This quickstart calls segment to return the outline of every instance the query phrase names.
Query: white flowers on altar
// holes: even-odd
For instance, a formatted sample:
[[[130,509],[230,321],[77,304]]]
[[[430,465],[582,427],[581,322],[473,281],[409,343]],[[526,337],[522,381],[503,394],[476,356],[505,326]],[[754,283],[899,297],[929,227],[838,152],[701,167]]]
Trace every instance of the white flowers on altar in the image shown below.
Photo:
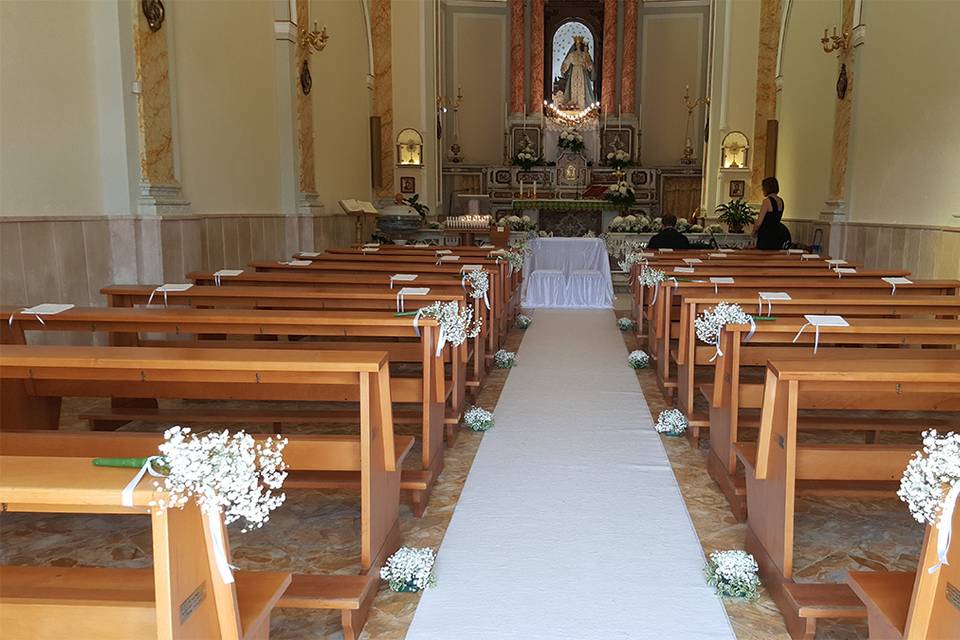
[[[519,329],[524,330],[528,328],[532,323],[532,318],[524,314],[519,314],[516,318],[516,325]]]
[[[604,193],[603,198],[612,204],[623,209],[627,209],[635,203],[635,193],[632,187],[626,181],[620,181],[610,185]]]
[[[509,352],[503,349],[500,349],[495,353],[494,358],[495,363],[498,368],[505,369],[512,368],[516,362],[516,352]]]
[[[720,333],[727,324],[750,324],[752,319],[739,305],[722,302],[713,307],[705,310],[694,320],[697,336],[703,343],[719,345]]]
[[[923,433],[923,449],[916,452],[909,462],[903,474],[897,495],[907,504],[913,517],[919,522],[932,525],[945,524],[940,522],[947,494],[960,483],[960,433],[948,433],[940,437],[936,430],[929,430]]]
[[[650,360],[648,354],[641,350],[633,350],[628,356],[628,365],[635,370],[647,368]],[[622,331],[628,330],[621,327]]]
[[[494,418],[493,413],[477,406],[473,406],[464,412],[464,423],[467,427],[476,432],[484,432],[490,429],[494,426]]]
[[[703,233],[704,229],[702,225],[698,224],[694,224],[689,226],[688,232],[691,233]]]
[[[624,150],[619,149],[608,153],[607,153],[605,157],[607,164],[616,168],[621,169],[629,165],[630,161],[630,154]]]
[[[639,279],[639,283],[647,287],[656,287],[667,278],[664,271],[644,265],[641,268]]]
[[[681,410],[674,408],[663,410],[659,415],[654,429],[659,433],[671,436],[679,436],[683,434],[688,426],[688,421]]]
[[[482,299],[486,297],[489,289],[489,275],[482,269],[478,269],[473,271],[469,271],[464,274],[463,283],[471,285],[469,291],[471,296],[475,299]]]
[[[686,217],[681,217],[677,219],[675,227],[677,231],[682,233],[688,231],[690,228],[690,224]]]
[[[608,226],[608,231],[615,233],[642,233],[650,231],[650,219],[642,215],[638,216],[633,214],[624,216],[617,216],[613,218]]]
[[[631,318],[627,317],[618,317],[617,322],[618,328],[622,331],[628,331],[634,329],[635,323]],[[641,352],[633,352],[636,353],[643,353]]]
[[[559,135],[558,146],[563,149],[567,149],[573,151],[581,151],[584,147],[584,138],[576,129],[569,128],[562,131]]]
[[[393,591],[398,592],[417,592],[436,584],[436,578],[433,572],[435,561],[435,554],[431,548],[420,548],[402,547],[392,554],[380,569],[380,578],[386,580]]]
[[[167,473],[162,482],[156,482],[155,486],[166,491],[166,499],[161,498],[154,504],[161,509],[173,507],[182,508],[192,496],[204,513],[223,513],[225,523],[229,524],[241,518],[245,520],[243,531],[262,527],[269,519],[269,513],[285,501],[285,493],[277,494],[287,476],[282,455],[287,439],[269,437],[258,443],[253,436],[241,431],[231,435],[227,430],[197,436],[188,428],[176,426],[164,432],[165,441],[158,447]]]
[[[474,323],[472,307],[467,306],[461,309],[456,301],[452,301],[445,303],[438,301],[426,307],[421,308],[418,312],[420,316],[436,319],[443,333],[444,340],[455,346],[460,346],[467,338],[475,338],[479,335],[481,327],[481,318],[477,317]]]
[[[753,556],[745,551],[737,550],[711,552],[708,564],[705,569],[708,584],[713,587],[716,593],[723,597],[742,599],[752,599],[757,596],[760,580],[758,573],[759,568]]]
[[[706,232],[713,234],[721,234],[725,233],[725,229],[722,225],[714,223],[710,225],[706,228]]]

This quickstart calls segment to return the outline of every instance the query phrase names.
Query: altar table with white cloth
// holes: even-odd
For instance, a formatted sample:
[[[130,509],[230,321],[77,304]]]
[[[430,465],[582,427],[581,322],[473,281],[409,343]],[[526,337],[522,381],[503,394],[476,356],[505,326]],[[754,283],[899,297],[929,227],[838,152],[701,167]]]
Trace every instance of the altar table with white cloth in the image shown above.
[[[525,262],[524,271],[522,306],[526,308],[609,308],[613,306],[613,288],[608,255],[605,242],[599,238],[538,238],[531,242],[532,253]]]

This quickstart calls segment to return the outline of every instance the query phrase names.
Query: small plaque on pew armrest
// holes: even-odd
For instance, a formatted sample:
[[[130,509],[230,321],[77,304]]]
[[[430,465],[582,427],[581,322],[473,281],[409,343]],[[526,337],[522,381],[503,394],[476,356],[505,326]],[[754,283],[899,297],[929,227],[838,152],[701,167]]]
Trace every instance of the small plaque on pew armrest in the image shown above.
[[[727,253],[711,253],[707,255],[709,256],[707,257],[714,258],[724,258],[728,257]]]
[[[418,288],[412,287],[404,287],[399,291],[398,295],[403,296],[424,296],[429,294],[431,288],[425,287]]]
[[[290,266],[309,266],[313,263],[309,260],[295,259],[285,262],[279,263]]]
[[[214,275],[220,277],[229,277],[242,275],[244,272],[243,270],[231,269],[222,269],[215,272],[214,271]]]
[[[166,283],[156,288],[156,292],[180,292],[188,290],[194,286],[192,283]]]
[[[699,264],[703,262],[701,259],[697,258],[683,258],[683,262],[689,265],[692,264]]]
[[[823,315],[807,314],[803,316],[807,322],[816,327],[847,327],[851,325],[841,316],[837,315]]]
[[[473,264],[461,265],[461,273],[466,272],[478,271],[482,269],[482,265]]]
[[[710,277],[709,281],[713,284],[734,284],[736,280],[732,277]]]
[[[789,293],[783,292],[768,292],[762,291],[757,294],[761,300],[768,301],[776,301],[791,300],[792,298]]]
[[[300,252],[300,254],[299,255],[305,258],[316,258],[321,256],[322,254],[319,252]]]
[[[803,260],[814,259],[819,259],[820,255],[819,254],[811,253],[805,253],[801,255],[801,259]]]
[[[671,248],[661,248],[657,250],[662,253],[665,252],[672,252],[675,250]]]
[[[37,316],[57,314],[75,307],[75,304],[42,303],[31,307],[20,310],[18,313],[28,314]]]
[[[691,267],[676,267],[673,269],[673,273],[691,274],[695,272],[695,268]]]
[[[441,262],[455,262],[460,260],[462,256],[456,255],[443,255],[439,257]]]

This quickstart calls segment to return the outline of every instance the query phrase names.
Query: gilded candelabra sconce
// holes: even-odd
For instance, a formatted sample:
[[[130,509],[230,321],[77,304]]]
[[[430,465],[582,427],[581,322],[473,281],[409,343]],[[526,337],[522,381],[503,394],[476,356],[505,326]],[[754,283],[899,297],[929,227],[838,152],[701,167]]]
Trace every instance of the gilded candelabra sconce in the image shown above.
[[[458,93],[456,99],[452,101],[442,95],[437,98],[438,113],[442,114],[452,110],[453,122],[453,127],[452,142],[449,149],[450,154],[449,158],[451,162],[458,163],[462,161],[462,149],[459,140],[459,124],[457,115],[463,101],[462,90],[458,86]]]
[[[842,56],[844,52],[850,48],[850,34],[845,31],[838,35],[836,26],[834,26],[832,35],[828,35],[828,30],[824,29],[824,35],[820,41],[825,53],[831,53],[838,52],[838,56]],[[848,78],[845,63],[841,62],[836,88],[837,95],[839,100],[843,100],[846,94],[848,86]]]
[[[165,8],[162,0],[142,0],[141,4],[141,8],[149,28],[153,32],[159,31],[165,19]]]
[[[311,31],[304,27],[299,27],[300,46],[307,50],[308,54],[317,53],[323,51],[329,39],[325,24],[320,30],[317,30],[317,22],[314,20],[314,29]]]
[[[694,151],[692,144],[691,133],[693,115],[693,111],[698,107],[702,105],[709,105],[710,101],[710,97],[702,97],[692,101],[689,94],[689,85],[686,85],[685,93],[683,97],[683,103],[687,110],[687,116],[685,138],[685,144],[682,158],[680,159],[681,164],[690,165],[695,164]]]

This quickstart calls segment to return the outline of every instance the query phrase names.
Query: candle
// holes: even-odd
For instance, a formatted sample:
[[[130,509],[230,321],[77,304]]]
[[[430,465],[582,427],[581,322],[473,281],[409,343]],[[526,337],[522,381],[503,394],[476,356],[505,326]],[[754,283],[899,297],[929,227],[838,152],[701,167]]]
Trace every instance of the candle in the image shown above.
[[[520,198],[522,198],[524,193],[524,182],[522,179],[520,182]]]
[[[534,198],[536,198],[537,192],[537,182],[535,179],[533,182],[533,190],[532,194]]]

